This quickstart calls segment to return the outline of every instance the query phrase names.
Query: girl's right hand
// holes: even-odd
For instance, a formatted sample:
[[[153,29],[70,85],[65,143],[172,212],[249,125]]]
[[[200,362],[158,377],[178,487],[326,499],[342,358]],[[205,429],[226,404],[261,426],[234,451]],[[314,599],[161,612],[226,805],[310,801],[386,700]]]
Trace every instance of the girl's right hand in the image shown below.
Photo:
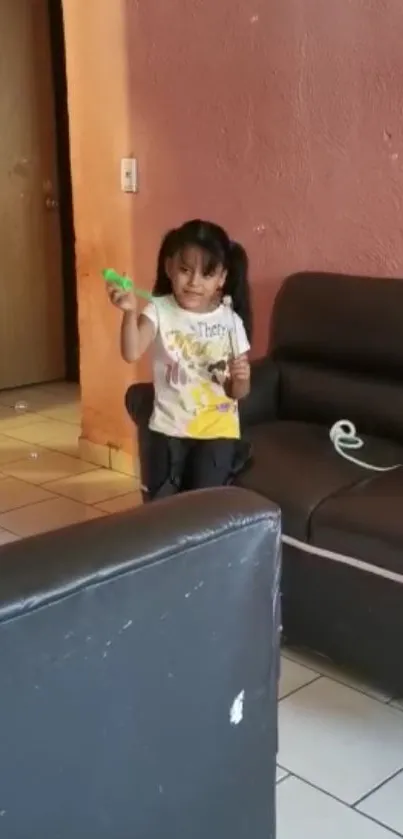
[[[124,312],[136,312],[137,308],[137,303],[135,294],[131,291],[126,291],[116,285],[110,284],[107,288],[107,294],[112,304],[117,308]]]

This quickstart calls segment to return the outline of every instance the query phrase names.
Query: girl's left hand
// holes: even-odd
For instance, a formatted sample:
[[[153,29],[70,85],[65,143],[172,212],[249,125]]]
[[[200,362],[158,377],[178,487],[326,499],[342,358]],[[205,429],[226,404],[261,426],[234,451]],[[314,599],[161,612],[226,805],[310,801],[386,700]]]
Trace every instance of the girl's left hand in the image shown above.
[[[250,365],[248,359],[246,355],[242,355],[232,360],[229,363],[229,372],[230,378],[232,382],[248,382],[250,378]]]

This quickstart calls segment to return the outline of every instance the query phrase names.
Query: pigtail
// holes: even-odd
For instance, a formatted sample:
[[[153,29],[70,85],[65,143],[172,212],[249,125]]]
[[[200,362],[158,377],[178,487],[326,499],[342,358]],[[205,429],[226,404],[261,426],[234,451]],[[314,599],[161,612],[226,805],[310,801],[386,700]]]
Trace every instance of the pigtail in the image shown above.
[[[247,254],[245,250],[239,243],[231,242],[227,262],[227,276],[224,288],[224,296],[229,295],[232,299],[232,304],[234,310],[242,320],[249,341],[251,343],[253,327],[249,280],[249,263]]]
[[[172,293],[172,289],[171,282],[166,271],[166,260],[173,256],[175,252],[176,229],[172,229],[165,236],[162,241],[158,255],[157,264],[156,278],[153,290],[153,295],[158,297],[169,295]]]

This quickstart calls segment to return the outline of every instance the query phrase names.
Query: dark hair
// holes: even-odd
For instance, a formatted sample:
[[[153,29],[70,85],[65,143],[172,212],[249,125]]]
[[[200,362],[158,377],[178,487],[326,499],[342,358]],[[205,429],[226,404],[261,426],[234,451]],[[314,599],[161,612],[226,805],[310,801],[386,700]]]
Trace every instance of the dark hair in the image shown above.
[[[157,275],[153,293],[157,296],[163,296],[172,293],[171,282],[166,271],[166,260],[189,247],[199,247],[205,256],[203,267],[206,276],[215,271],[220,265],[228,272],[223,290],[223,296],[227,295],[231,296],[234,310],[242,319],[249,342],[252,337],[252,315],[248,274],[248,258],[245,250],[241,245],[230,240],[225,230],[212,222],[197,220],[193,220],[183,224],[180,228],[172,230],[165,235],[160,248],[157,265]]]

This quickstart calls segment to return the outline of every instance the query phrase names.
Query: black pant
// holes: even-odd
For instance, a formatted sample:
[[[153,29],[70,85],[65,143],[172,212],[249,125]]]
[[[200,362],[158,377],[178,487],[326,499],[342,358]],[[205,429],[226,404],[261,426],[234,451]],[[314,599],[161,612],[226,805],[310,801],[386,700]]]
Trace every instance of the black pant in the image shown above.
[[[147,484],[149,500],[169,496],[177,493],[191,490],[224,486],[229,482],[233,469],[237,443],[240,441],[229,439],[199,440],[188,438],[174,438],[150,430],[147,458]]]

